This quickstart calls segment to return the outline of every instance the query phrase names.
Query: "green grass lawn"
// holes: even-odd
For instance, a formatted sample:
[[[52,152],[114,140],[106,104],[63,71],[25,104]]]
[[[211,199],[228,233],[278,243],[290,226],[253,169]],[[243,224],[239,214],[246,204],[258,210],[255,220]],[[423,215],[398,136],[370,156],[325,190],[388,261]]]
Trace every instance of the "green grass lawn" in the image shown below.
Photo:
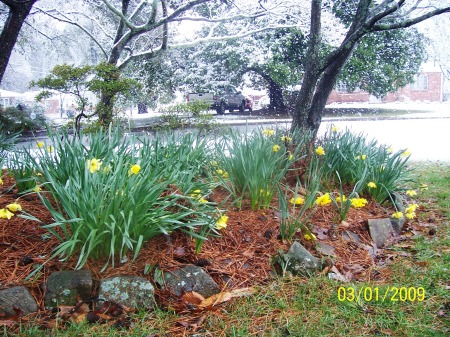
[[[422,206],[418,220],[430,225],[430,232],[405,240],[402,245],[391,247],[393,261],[382,267],[374,266],[390,277],[367,283],[341,283],[322,276],[309,279],[292,277],[278,279],[266,287],[260,287],[255,295],[232,300],[213,312],[201,312],[187,316],[177,315],[174,311],[159,309],[152,313],[141,313],[134,316],[132,327],[126,330],[100,325],[63,323],[51,332],[35,327],[23,326],[20,336],[105,336],[277,336],[421,336],[450,336],[450,225],[448,219],[450,212],[450,166],[442,164],[422,163],[413,163],[413,178],[422,184],[428,185],[428,189],[419,193],[417,200]],[[350,287],[356,290],[353,300]]]

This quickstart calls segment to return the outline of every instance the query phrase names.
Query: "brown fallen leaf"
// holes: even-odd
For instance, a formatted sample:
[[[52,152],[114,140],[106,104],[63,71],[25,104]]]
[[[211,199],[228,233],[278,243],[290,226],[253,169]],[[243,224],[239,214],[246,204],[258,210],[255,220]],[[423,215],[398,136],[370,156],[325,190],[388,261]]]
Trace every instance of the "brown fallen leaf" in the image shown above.
[[[249,296],[255,293],[254,288],[243,288],[237,289],[227,292],[222,292],[211,296],[205,299],[203,296],[195,292],[190,292],[183,294],[181,298],[184,303],[198,309],[202,310],[206,309],[210,309],[218,305],[228,301],[233,298],[238,297]]]
[[[192,291],[190,292],[184,293],[181,297],[182,301],[187,304],[191,305],[196,306],[200,305],[205,299],[202,295],[194,291]]]

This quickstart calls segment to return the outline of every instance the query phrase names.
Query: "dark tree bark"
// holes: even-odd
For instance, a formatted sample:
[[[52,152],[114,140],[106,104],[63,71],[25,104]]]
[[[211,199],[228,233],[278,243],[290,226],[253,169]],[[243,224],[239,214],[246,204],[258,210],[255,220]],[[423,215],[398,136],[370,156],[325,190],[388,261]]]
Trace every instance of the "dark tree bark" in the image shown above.
[[[359,42],[367,33],[386,30],[406,28],[437,15],[450,12],[450,7],[434,8],[425,14],[414,17],[409,16],[403,17],[401,11],[406,2],[405,0],[393,1],[385,1],[375,6],[373,0],[359,0],[352,22],[344,40],[341,45],[325,57],[320,55],[319,50],[321,35],[321,22],[322,0],[311,0],[311,12],[310,35],[306,57],[305,71],[300,92],[296,101],[293,120],[291,128],[292,131],[299,130],[310,131],[315,139],[321,123],[323,112],[328,98],[336,83],[339,74]]]
[[[274,111],[280,113],[284,113],[287,111],[287,107],[284,101],[283,92],[282,87],[261,69],[257,67],[250,67],[245,70],[244,73],[252,71],[256,73],[262,77],[268,84],[269,92],[269,100],[270,98],[269,109],[270,111]]]
[[[15,45],[23,24],[30,12],[32,7],[37,0],[0,0],[3,3],[9,7],[9,13],[0,35],[0,84],[1,82],[8,64],[10,56]]]

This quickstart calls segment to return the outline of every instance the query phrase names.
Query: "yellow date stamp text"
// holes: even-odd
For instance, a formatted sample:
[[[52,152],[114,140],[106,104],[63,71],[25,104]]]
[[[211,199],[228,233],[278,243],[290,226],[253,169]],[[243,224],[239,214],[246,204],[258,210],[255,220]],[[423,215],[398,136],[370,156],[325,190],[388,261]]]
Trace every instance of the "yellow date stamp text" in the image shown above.
[[[385,301],[394,302],[421,302],[425,300],[425,289],[422,287],[398,287],[394,286],[378,287],[369,287],[367,286],[358,288],[352,287],[346,287],[340,286],[337,291],[337,297],[340,302],[356,302],[360,301],[371,302],[387,302]]]

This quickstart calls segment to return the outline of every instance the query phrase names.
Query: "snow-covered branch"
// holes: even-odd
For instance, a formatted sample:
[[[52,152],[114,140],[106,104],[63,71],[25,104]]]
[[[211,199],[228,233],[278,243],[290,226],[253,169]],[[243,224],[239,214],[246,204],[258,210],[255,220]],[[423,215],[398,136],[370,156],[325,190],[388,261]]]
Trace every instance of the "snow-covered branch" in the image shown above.
[[[265,27],[251,30],[247,30],[243,29],[239,34],[228,35],[224,36],[209,36],[202,38],[198,38],[194,40],[186,42],[182,42],[170,45],[170,49],[178,49],[192,47],[200,44],[211,43],[221,41],[228,41],[235,40],[259,33],[269,30],[287,28],[298,28],[298,25],[281,25],[271,26],[273,25]],[[144,51],[130,55],[118,64],[118,67],[121,68],[125,67],[131,60],[141,57],[145,56],[154,55],[161,51],[161,46],[153,49]]]
[[[82,30],[83,32],[89,36],[92,40],[99,48],[102,52],[105,57],[106,59],[108,55],[107,53],[100,42],[96,39],[89,29],[85,28],[84,26],[80,24],[76,21],[70,19],[62,13],[55,9],[51,10],[45,10],[35,6],[34,8],[40,12],[60,22],[64,22],[75,26]],[[53,15],[52,12],[54,12],[60,15],[60,16]]]

